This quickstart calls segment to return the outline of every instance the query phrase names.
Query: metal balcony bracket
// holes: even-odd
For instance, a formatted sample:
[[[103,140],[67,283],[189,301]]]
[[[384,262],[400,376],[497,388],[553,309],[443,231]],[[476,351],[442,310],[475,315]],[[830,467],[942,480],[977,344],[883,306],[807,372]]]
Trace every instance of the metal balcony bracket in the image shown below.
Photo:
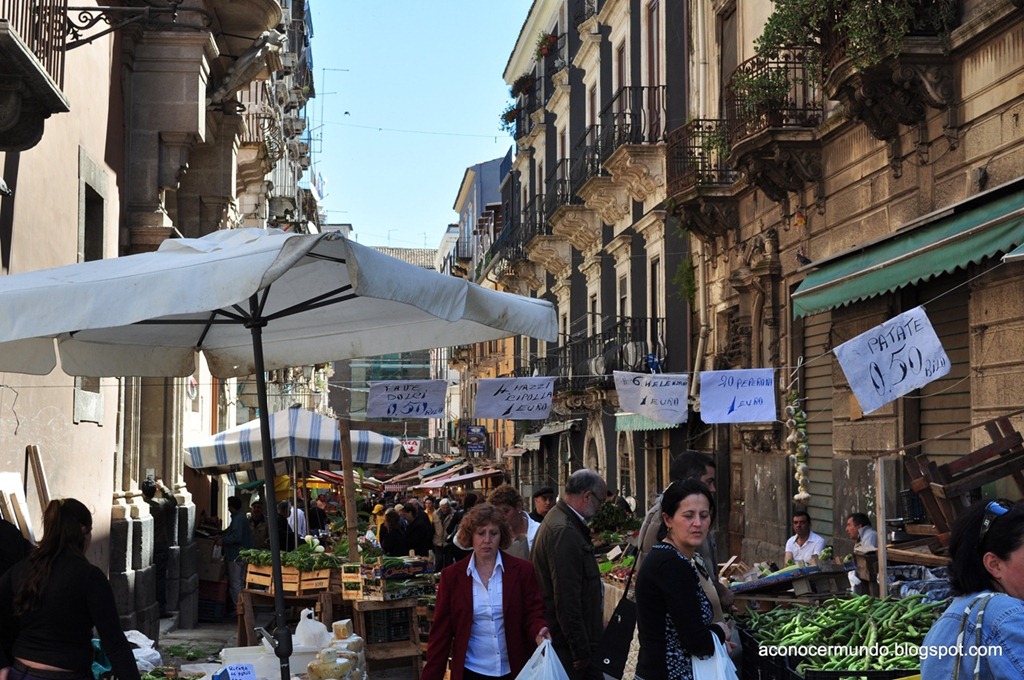
[[[191,7],[180,7],[185,0],[167,0],[166,6],[134,6],[114,7],[110,6],[90,7],[68,7],[65,25],[66,49],[71,50],[90,43],[108,34],[136,24],[149,27],[173,27],[197,30],[207,30],[213,25],[213,17],[207,10]],[[179,22],[179,14],[197,15],[201,24],[183,23]],[[95,27],[102,22],[108,27],[94,34],[86,36],[83,33]]]

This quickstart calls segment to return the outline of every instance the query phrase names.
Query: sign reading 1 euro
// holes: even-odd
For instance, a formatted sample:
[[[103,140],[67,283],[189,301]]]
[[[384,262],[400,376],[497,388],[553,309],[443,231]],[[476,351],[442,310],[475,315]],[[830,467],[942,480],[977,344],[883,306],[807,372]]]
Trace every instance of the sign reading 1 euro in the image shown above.
[[[686,421],[688,414],[688,398],[689,378],[688,374],[652,374],[614,371],[614,379],[621,409],[626,412],[642,415],[664,424],[678,424]]]
[[[836,347],[834,352],[847,379],[864,413],[869,414],[884,405],[949,373],[951,368],[950,362],[923,308],[918,306]]]
[[[445,380],[426,380],[422,381],[379,381],[371,382],[367,405],[367,418],[436,418],[443,417],[447,384]]]
[[[479,419],[490,418],[516,420],[542,420],[547,419],[551,411],[554,377],[532,377],[528,378],[500,378],[479,380],[475,408],[475,417]]]
[[[776,408],[774,370],[769,369],[747,369],[723,371],[705,371],[700,373],[701,392],[700,390],[701,420],[706,423],[731,423],[772,422],[777,419]]]

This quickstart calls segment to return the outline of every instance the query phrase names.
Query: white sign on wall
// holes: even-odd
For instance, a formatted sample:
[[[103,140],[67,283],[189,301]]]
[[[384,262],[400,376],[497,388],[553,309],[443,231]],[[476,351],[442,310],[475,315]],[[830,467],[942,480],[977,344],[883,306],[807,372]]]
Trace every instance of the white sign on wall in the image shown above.
[[[447,384],[445,380],[425,380],[423,381],[378,381],[370,382],[370,390],[367,403],[367,418],[438,418],[443,416]]]
[[[479,380],[475,410],[475,418],[481,419],[493,418],[515,420],[545,420],[550,415],[553,392],[554,377],[533,377],[529,378],[500,378]]]
[[[688,400],[689,378],[688,374],[670,374],[662,373],[654,374],[614,371],[614,379],[621,409],[626,412],[636,413],[666,424],[677,424],[685,422],[688,416]]]
[[[701,390],[700,394],[701,420],[706,423],[774,422],[777,418],[774,370],[770,369],[749,369],[722,371],[705,371],[700,373]]]
[[[923,308],[918,306],[836,347],[834,353],[864,413],[869,414],[884,405],[949,373],[951,364]]]

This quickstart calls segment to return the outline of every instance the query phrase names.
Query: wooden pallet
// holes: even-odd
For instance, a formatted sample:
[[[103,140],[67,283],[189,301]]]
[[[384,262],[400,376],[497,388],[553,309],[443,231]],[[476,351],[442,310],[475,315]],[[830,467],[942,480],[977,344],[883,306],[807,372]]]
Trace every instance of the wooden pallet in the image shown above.
[[[931,545],[933,553],[940,553],[948,549],[950,529],[955,521],[970,505],[971,494],[986,484],[1009,477],[1014,480],[1020,493],[1024,497],[1024,437],[1014,429],[1008,418],[1002,417],[983,424],[992,443],[948,463],[940,465],[931,460],[920,448],[921,441],[915,445],[916,453],[908,453],[904,459],[910,482],[910,488],[917,493],[934,527],[936,535]],[[912,555],[903,557],[913,559]]]

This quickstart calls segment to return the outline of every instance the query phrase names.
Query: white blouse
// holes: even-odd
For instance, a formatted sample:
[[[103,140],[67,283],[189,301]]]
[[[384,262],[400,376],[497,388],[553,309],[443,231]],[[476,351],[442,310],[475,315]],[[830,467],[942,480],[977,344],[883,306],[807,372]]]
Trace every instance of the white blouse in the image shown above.
[[[511,673],[506,642],[502,601],[503,595],[503,565],[500,551],[492,575],[486,587],[476,568],[475,555],[471,556],[466,572],[473,580],[473,617],[465,663],[465,668],[483,675],[500,677]]]

